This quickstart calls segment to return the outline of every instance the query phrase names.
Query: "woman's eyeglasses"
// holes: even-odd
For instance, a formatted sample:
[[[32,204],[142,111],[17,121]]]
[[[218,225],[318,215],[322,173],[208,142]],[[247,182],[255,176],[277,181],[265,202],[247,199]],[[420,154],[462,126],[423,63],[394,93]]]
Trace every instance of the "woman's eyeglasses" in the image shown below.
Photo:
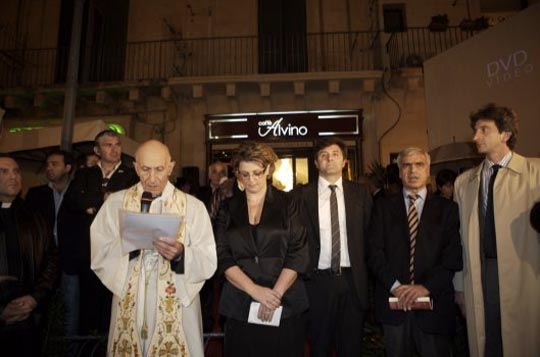
[[[246,180],[252,177],[256,179],[259,179],[264,176],[265,172],[265,170],[258,170],[250,173],[251,172],[243,171],[239,171],[239,175],[242,179]]]

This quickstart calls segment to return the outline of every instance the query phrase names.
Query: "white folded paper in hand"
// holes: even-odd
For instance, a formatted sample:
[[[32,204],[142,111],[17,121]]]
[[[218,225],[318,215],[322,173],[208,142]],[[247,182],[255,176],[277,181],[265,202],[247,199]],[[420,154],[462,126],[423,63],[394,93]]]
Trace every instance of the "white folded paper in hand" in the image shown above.
[[[261,304],[258,302],[252,302],[250,306],[248,321],[250,323],[263,325],[270,326],[279,326],[281,318],[283,307],[279,306],[274,312],[271,321],[264,321],[259,319],[257,315]]]
[[[120,210],[119,214],[120,222],[120,232],[122,239],[122,252],[125,254],[135,250],[146,249],[153,249],[153,240],[159,237],[176,237],[182,220],[181,216],[169,214],[155,214],[132,212],[124,210]]]

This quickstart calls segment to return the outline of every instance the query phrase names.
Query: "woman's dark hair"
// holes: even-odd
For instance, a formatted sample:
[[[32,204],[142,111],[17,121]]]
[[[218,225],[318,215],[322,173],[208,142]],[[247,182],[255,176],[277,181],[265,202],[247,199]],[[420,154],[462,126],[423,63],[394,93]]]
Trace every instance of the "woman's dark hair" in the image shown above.
[[[247,162],[251,161],[259,163],[264,169],[269,168],[269,177],[271,177],[275,169],[275,163],[278,159],[277,155],[269,145],[255,142],[246,142],[240,146],[238,150],[234,156],[231,162],[232,166],[234,172],[237,173],[239,168],[240,162]]]

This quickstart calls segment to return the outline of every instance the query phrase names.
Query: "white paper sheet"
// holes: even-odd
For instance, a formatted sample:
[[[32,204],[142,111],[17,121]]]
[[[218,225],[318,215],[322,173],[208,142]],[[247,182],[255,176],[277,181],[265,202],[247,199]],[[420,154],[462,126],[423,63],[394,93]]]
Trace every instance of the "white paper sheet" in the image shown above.
[[[169,214],[155,214],[131,212],[125,210],[121,210],[119,215],[120,219],[120,231],[122,239],[122,250],[124,254],[128,253],[135,250],[146,249],[154,249],[152,244],[154,239],[161,237],[176,237],[182,220],[181,216]]]
[[[257,316],[260,305],[260,303],[256,302],[251,302],[248,318],[248,322],[251,323],[269,326],[279,326],[281,318],[283,307],[279,306],[274,312],[271,321],[263,321]]]

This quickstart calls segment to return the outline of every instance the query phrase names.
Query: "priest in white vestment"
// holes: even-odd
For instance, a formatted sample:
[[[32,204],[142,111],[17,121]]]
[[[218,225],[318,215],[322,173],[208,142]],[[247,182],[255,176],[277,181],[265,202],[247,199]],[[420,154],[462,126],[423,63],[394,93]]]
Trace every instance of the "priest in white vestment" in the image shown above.
[[[206,280],[212,276],[217,266],[215,242],[207,210],[201,201],[176,189],[168,180],[175,164],[166,145],[151,139],[137,149],[134,166],[140,179],[139,183],[129,189],[110,194],[91,225],[91,266],[104,285],[114,293],[108,344],[108,356],[156,356],[166,355],[203,357],[204,352],[199,292]],[[151,193],[152,198],[149,213],[175,214],[181,217],[181,224],[176,237],[155,237],[153,244],[154,249],[137,250],[127,253],[123,252],[119,224],[119,214],[121,210],[141,212],[141,196],[145,191]]]

